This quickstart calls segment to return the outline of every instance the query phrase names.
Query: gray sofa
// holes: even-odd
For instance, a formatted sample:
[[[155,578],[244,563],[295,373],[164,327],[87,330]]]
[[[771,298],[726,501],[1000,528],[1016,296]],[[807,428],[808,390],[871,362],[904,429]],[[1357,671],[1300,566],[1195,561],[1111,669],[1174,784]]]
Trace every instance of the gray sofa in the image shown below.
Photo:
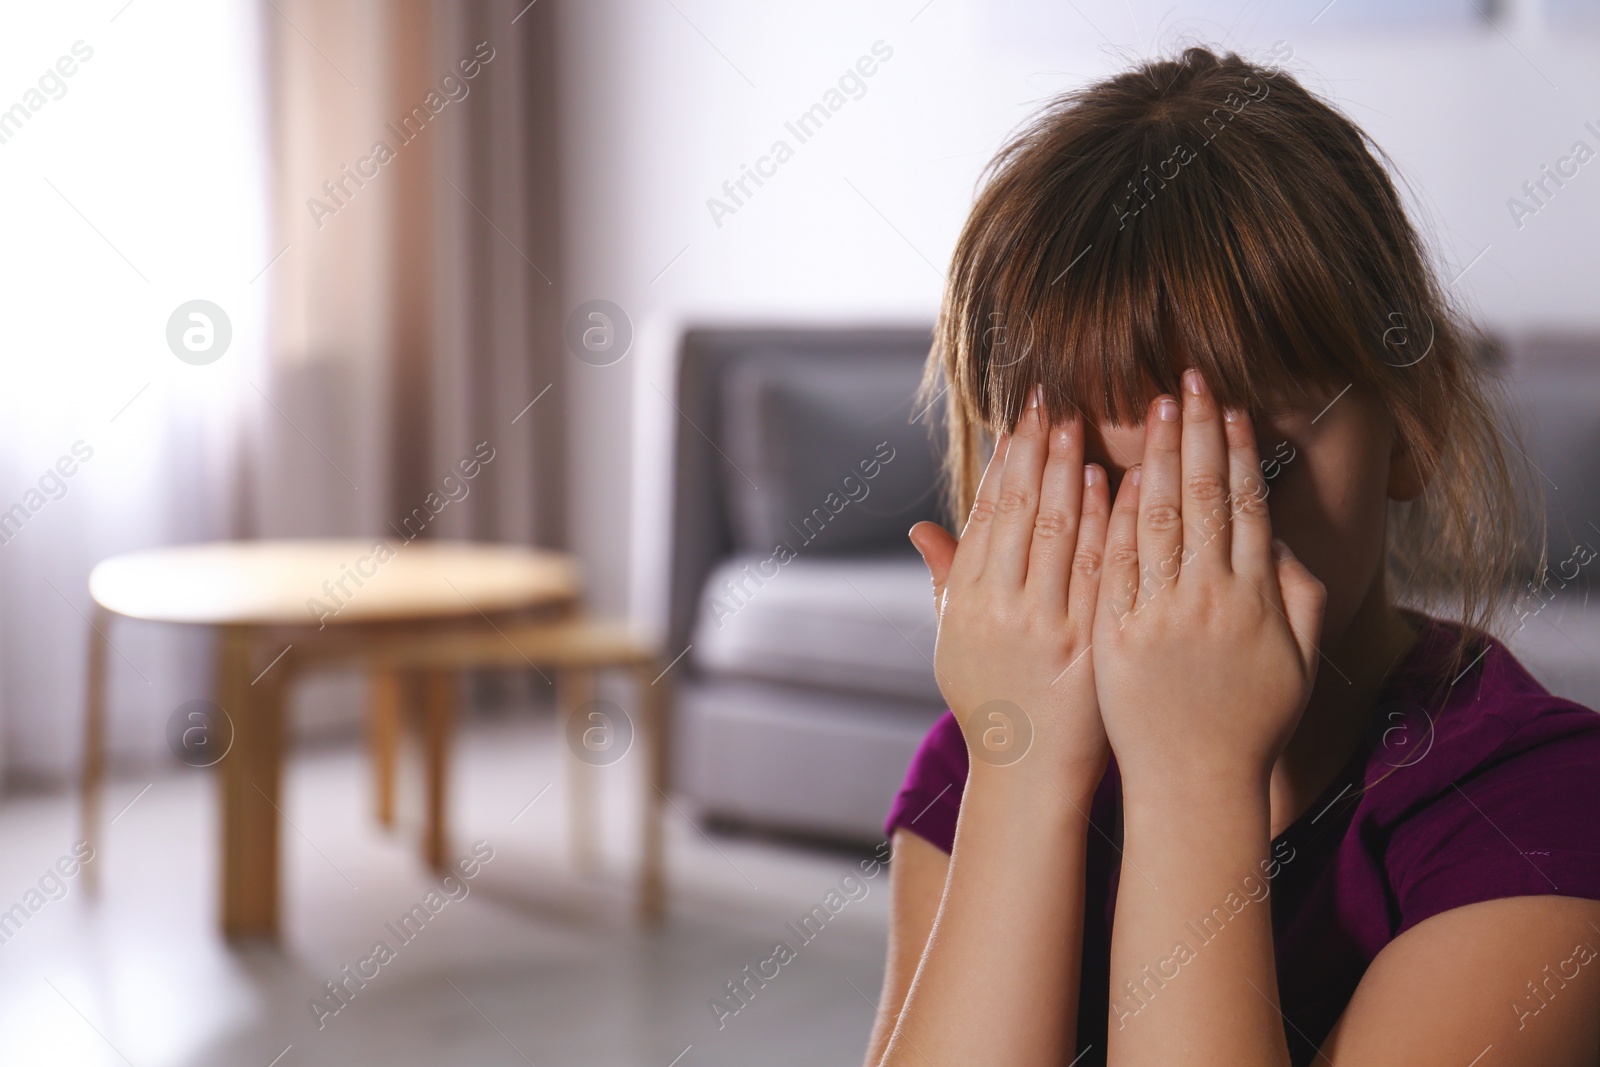
[[[1502,375],[1524,434],[1526,450],[1544,494],[1547,525],[1548,578],[1542,591],[1523,591],[1520,620],[1511,620],[1508,644],[1542,683],[1558,694],[1600,710],[1600,595],[1600,543],[1600,335],[1528,335],[1508,339]]]
[[[695,329],[681,339],[675,451],[668,644],[690,648],[679,687],[675,771],[679,793],[705,817],[848,840],[873,840],[918,741],[943,708],[931,669],[934,635],[930,581],[904,534],[917,519],[937,518],[936,464],[924,423],[911,424],[912,397],[931,338],[927,329]],[[1581,545],[1600,546],[1600,339],[1526,337],[1505,343],[1500,371],[1524,420],[1530,457],[1544,472],[1550,523],[1551,584],[1509,643],[1547,687],[1600,708],[1600,599],[1587,596],[1600,561],[1556,571]]]
[[[686,332],[679,355],[678,408],[667,644],[690,649],[678,687],[675,777],[679,791],[704,817],[848,840],[872,841],[917,743],[943,708],[931,669],[934,633],[930,582],[905,533],[916,520],[938,517],[937,465],[925,421],[913,423],[913,397],[932,335],[926,329],[700,329]]]

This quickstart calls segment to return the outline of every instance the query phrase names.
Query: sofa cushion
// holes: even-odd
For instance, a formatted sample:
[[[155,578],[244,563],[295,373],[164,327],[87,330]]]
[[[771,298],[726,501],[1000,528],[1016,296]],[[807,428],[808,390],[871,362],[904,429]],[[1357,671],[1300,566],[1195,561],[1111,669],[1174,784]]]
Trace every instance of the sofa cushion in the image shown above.
[[[807,553],[910,552],[905,533],[916,521],[938,518],[938,467],[925,419],[912,423],[922,361],[897,357],[868,359],[846,355],[791,359],[778,353],[753,356],[732,368],[723,382],[724,443],[730,462],[722,468],[736,549],[767,554],[779,543]]]
[[[674,717],[674,786],[699,813],[748,824],[871,843],[882,840],[882,823],[917,747],[943,710],[943,705],[868,696],[860,693],[824,692],[771,682],[720,677],[690,680],[677,687],[678,713]]]
[[[919,558],[798,556],[783,562],[778,556],[749,554],[731,557],[713,570],[703,590],[691,656],[701,672],[787,682],[942,703],[932,667],[935,632],[931,580]]]

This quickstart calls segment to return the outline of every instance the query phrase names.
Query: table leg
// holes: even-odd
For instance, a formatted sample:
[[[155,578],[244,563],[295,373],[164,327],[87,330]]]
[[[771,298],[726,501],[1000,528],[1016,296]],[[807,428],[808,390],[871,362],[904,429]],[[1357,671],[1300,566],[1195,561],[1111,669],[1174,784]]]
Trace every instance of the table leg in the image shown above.
[[[588,724],[575,721],[580,709],[595,698],[595,675],[593,670],[585,668],[567,668],[558,672],[556,681],[558,702],[560,707],[562,744],[567,754],[566,759],[569,825],[569,848],[574,868],[581,874],[590,875],[598,868],[598,834],[595,800],[595,768],[580,755],[581,737]]]
[[[89,856],[96,856],[96,844],[99,834],[99,805],[104,772],[108,641],[105,630],[111,625],[112,613],[97,607],[90,623],[81,781],[81,838],[90,848]],[[99,864],[91,862],[84,865],[83,880],[87,893],[95,894],[99,886]]]
[[[460,675],[455,671],[433,670],[423,676],[423,743],[426,785],[426,810],[423,843],[424,860],[433,870],[442,871],[448,867],[448,776],[452,735],[458,697],[457,687]]]
[[[369,681],[368,714],[367,718],[370,768],[373,776],[375,817],[382,826],[393,829],[395,823],[395,782],[404,689],[400,676],[395,671],[379,669],[371,674]]]
[[[664,845],[663,838],[665,807],[669,785],[670,733],[669,725],[670,703],[667,680],[659,679],[658,664],[648,663],[634,671],[640,695],[638,742],[642,745],[645,767],[641,821],[640,865],[638,874],[637,905],[640,918],[649,925],[658,925],[664,917],[665,907]]]
[[[282,773],[282,707],[289,667],[280,662],[252,687],[250,673],[255,642],[249,630],[226,626],[220,634],[216,679],[218,702],[230,718],[234,732],[232,747],[220,763],[222,854],[222,929],[229,940],[257,937],[274,939],[278,933],[280,788]]]

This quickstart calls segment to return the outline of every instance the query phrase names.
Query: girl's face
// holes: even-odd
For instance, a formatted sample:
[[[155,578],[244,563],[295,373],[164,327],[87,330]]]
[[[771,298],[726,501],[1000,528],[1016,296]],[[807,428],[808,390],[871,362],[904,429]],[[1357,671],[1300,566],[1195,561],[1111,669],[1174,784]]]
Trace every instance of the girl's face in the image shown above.
[[[1283,539],[1328,589],[1321,643],[1327,649],[1338,645],[1383,571],[1388,499],[1406,499],[1417,494],[1403,453],[1397,453],[1391,420],[1381,406],[1352,388],[1342,394],[1315,394],[1278,405],[1255,422],[1256,438],[1275,537]],[[1086,427],[1087,459],[1106,467],[1114,497],[1124,472],[1142,459],[1144,425],[1114,426],[1103,422]]]

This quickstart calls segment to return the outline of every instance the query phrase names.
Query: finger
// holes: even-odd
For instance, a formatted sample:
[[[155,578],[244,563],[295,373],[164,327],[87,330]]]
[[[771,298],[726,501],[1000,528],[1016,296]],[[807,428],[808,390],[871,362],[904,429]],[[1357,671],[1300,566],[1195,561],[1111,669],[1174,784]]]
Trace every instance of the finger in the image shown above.
[[[1318,644],[1326,599],[1325,587],[1293,553],[1284,541],[1273,539],[1272,548],[1278,586],[1281,592],[1283,610],[1294,634],[1308,678],[1314,678],[1319,656]]]
[[[956,539],[941,526],[933,522],[923,521],[914,525],[908,535],[929,569],[933,586],[936,618],[940,613],[949,574],[958,546]]]
[[[1213,572],[1226,572],[1230,567],[1230,527],[1228,503],[1229,475],[1229,454],[1221,414],[1208,387],[1197,370],[1191,368],[1184,373],[1183,408],[1181,430],[1182,508],[1184,520],[1182,530],[1184,567]]]
[[[1110,513],[1105,538],[1105,551],[1097,605],[1097,619],[1101,614],[1118,624],[1136,608],[1139,588],[1140,566],[1137,539],[1141,472],[1141,466],[1135,465],[1124,474]]]
[[[1088,633],[1092,623],[1101,585],[1106,555],[1106,539],[1111,510],[1108,481],[1105,471],[1096,464],[1088,464],[1082,468],[1081,511],[1067,597],[1069,621],[1083,633]]]
[[[999,487],[995,513],[988,540],[983,571],[986,580],[992,579],[1014,588],[1021,588],[1025,582],[1040,493],[1040,484],[1048,450],[1046,430],[1042,421],[1041,390],[1035,388],[1010,440]]]
[[[996,441],[993,452],[981,478],[974,502],[962,530],[959,546],[948,579],[959,583],[973,581],[981,574],[998,495],[1001,476],[1010,439],[1009,434],[1000,434]]]
[[[1074,418],[1050,428],[1047,437],[1048,453],[1043,472],[1028,561],[1025,587],[1030,600],[1052,614],[1065,610],[1070,570],[1077,542],[1080,523],[1079,518],[1084,485],[1082,424]]]
[[[1229,507],[1231,518],[1231,565],[1233,570],[1259,586],[1273,578],[1272,541],[1270,515],[1267,502],[1268,485],[1261,472],[1253,427],[1248,414],[1241,410],[1229,410],[1223,419],[1228,447],[1229,482]]]
[[[1137,527],[1137,544],[1144,585],[1140,592],[1155,591],[1176,584],[1183,547],[1182,527],[1179,405],[1174,398],[1164,395],[1155,400],[1147,414],[1144,452],[1141,460],[1142,476],[1139,488],[1139,519]]]

